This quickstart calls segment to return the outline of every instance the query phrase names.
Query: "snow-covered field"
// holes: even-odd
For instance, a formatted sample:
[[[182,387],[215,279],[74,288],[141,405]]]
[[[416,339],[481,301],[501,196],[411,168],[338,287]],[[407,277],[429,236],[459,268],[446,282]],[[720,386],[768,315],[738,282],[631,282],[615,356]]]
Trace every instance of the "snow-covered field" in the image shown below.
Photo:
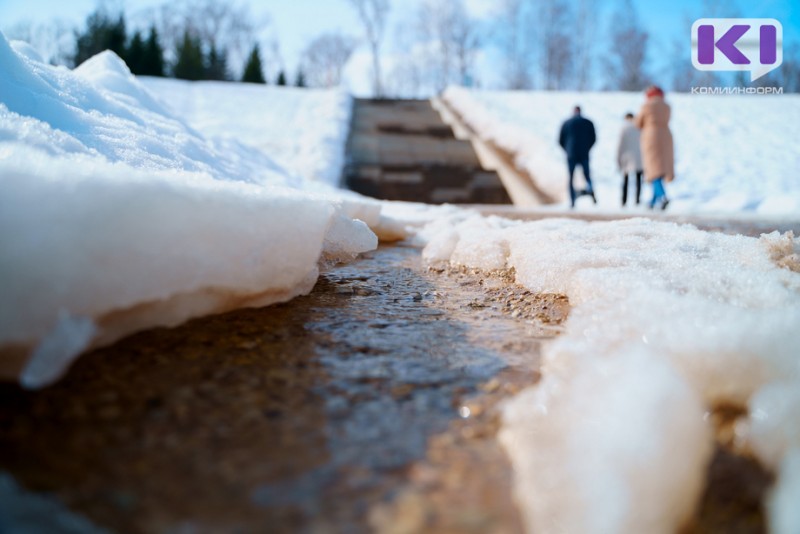
[[[271,157],[290,173],[310,181],[337,186],[344,158],[344,149],[348,133],[352,98],[341,90],[318,90],[219,82],[192,82],[170,79],[143,77],[139,79],[144,86],[178,116],[203,135],[210,138],[232,139],[256,148]]]
[[[374,225],[379,221],[380,206],[288,172],[265,152],[230,137],[210,139],[189,126],[154,98],[113,53],[103,52],[73,71],[45,65],[30,47],[22,43],[11,44],[0,34],[0,257],[0,368],[6,376],[20,373],[23,384],[36,387],[54,380],[77,354],[92,346],[109,342],[135,330],[156,325],[174,325],[194,316],[245,306],[286,300],[313,288],[321,260],[346,259],[376,246],[377,238],[362,220]],[[335,169],[342,157],[332,150],[316,155],[316,167]],[[241,96],[241,113],[252,115],[258,110]],[[284,128],[284,135],[298,134]]]
[[[748,96],[711,96],[668,94],[666,99],[672,108],[671,128],[675,142],[676,180],[667,186],[671,202],[669,212],[688,213],[718,213],[800,217],[800,151],[796,148],[800,133],[800,95]],[[625,112],[638,113],[644,99],[641,93],[518,92],[480,91],[452,88],[445,93],[445,98],[482,136],[517,155],[517,164],[529,171],[546,191],[568,204],[566,158],[557,141],[561,123],[571,116],[573,107],[580,104],[584,115],[595,123],[598,141],[591,153],[591,170],[599,205],[594,207],[587,198],[579,199],[577,209],[583,211],[617,212],[621,210],[621,178],[616,161],[619,136]],[[645,186],[642,199],[650,200],[651,189]],[[627,212],[637,211],[628,202]]]

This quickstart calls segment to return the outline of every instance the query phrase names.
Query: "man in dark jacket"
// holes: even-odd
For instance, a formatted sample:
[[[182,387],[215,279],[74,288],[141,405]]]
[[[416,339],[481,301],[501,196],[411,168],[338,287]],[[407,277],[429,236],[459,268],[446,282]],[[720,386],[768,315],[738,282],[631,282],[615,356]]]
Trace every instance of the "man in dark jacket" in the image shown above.
[[[565,122],[562,126],[559,138],[559,144],[567,153],[569,176],[569,189],[571,205],[574,209],[577,196],[586,195],[591,196],[595,204],[597,203],[591,182],[589,166],[589,152],[596,140],[596,136],[593,123],[581,115],[581,108],[576,106],[574,110],[574,116]],[[575,169],[579,164],[582,168],[588,188],[577,193],[574,188],[573,181]]]

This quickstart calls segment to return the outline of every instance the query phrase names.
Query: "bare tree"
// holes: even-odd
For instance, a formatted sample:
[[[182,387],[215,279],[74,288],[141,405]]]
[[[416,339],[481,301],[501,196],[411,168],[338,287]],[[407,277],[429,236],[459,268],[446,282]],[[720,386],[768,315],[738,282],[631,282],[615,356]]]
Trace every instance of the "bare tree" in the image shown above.
[[[458,78],[458,83],[465,84],[474,77],[474,68],[475,58],[481,46],[482,42],[480,31],[476,22],[467,13],[464,7],[463,0],[454,0],[451,5],[450,28],[449,37],[452,41],[453,51],[455,58],[455,65]]]
[[[645,67],[649,37],[648,32],[643,28],[632,0],[620,0],[620,4],[613,16],[610,34],[610,51],[605,63],[607,73],[608,89],[628,91],[642,91],[650,81],[650,77]]]
[[[532,88],[531,64],[530,59],[532,47],[532,37],[535,31],[535,25],[528,25],[528,16],[530,5],[530,0],[502,0],[496,33],[499,37],[500,49],[504,59],[504,68],[507,88],[514,90]]]
[[[424,52],[422,62],[437,92],[441,91],[448,85],[454,65],[453,46],[449,33],[450,32],[451,4],[448,0],[425,0],[419,7],[416,24],[421,47]]]
[[[717,85],[720,81],[716,72],[710,71],[700,71],[694,68],[692,61],[692,52],[691,45],[685,35],[673,38],[671,45],[671,51],[667,77],[670,81],[672,91],[687,92],[693,87]],[[704,11],[697,13],[693,16],[688,13],[683,14],[682,24],[685,29],[687,36],[695,19],[702,14],[706,13],[705,9],[709,9],[709,17],[716,17],[719,12],[718,5],[708,1],[704,6]]]
[[[541,0],[539,4],[538,23],[541,28],[539,47],[540,53],[540,65],[545,89],[552,90],[564,89],[569,85],[575,61],[575,50],[573,44],[573,27],[571,5],[565,0]],[[582,27],[579,31],[583,31]]]
[[[427,70],[416,29],[416,17],[409,14],[404,20],[397,24],[393,30],[392,47],[393,45],[392,55],[393,61],[388,65],[389,69],[384,84],[385,94],[401,98],[419,98],[430,94],[426,72]]]
[[[450,83],[466,83],[474,66],[474,59],[480,42],[476,24],[468,15],[461,0],[425,0],[420,6],[417,16],[417,29],[422,49],[426,52],[423,60],[431,77],[431,81],[435,91],[443,91]]]
[[[327,33],[315,38],[307,47],[303,55],[303,63],[307,81],[310,87],[334,87],[340,84],[343,70],[355,49],[357,43],[353,38],[336,33]]]
[[[364,34],[371,51],[373,66],[373,91],[375,96],[379,97],[383,96],[381,65],[380,51],[387,20],[390,9],[390,0],[348,0],[355,10],[363,26]]]
[[[592,85],[594,71],[596,40],[598,33],[597,14],[602,8],[603,0],[577,0],[575,7],[575,23],[580,30],[573,35],[574,57],[574,84],[576,89],[583,91],[590,89]]]

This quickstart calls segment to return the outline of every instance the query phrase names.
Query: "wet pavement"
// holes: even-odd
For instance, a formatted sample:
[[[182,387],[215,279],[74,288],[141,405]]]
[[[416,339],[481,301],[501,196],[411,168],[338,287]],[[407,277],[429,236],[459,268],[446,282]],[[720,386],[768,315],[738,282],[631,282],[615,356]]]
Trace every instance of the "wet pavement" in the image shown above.
[[[312,294],[284,304],[198,319],[176,328],[146,331],[81,357],[63,380],[48,389],[32,393],[10,384],[0,385],[0,532],[95,532],[78,514],[102,528],[121,533],[286,532],[298,533],[369,532],[519,533],[523,529],[511,494],[512,470],[497,438],[500,403],[539,379],[540,344],[558,334],[570,307],[563,295],[535,295],[513,284],[513,274],[423,270],[418,249],[387,246],[322,275]],[[737,451],[731,428],[744,412],[742,407],[716,407],[710,418],[717,431],[717,451],[707,473],[708,485],[694,520],[682,533],[765,532],[763,502],[774,479],[746,451]]]
[[[9,472],[27,491],[50,495],[100,526],[119,532],[332,532],[397,531],[398,506],[426,494],[436,506],[418,517],[417,529],[445,527],[461,531],[518,532],[519,524],[510,496],[510,468],[494,437],[497,425],[496,402],[537,379],[539,343],[556,334],[569,309],[565,299],[557,296],[534,296],[501,280],[460,273],[441,274],[422,270],[417,249],[389,246],[323,275],[312,294],[284,304],[194,320],[178,328],[150,330],[81,357],[63,380],[49,389],[30,393],[12,385],[0,385],[0,471]]]

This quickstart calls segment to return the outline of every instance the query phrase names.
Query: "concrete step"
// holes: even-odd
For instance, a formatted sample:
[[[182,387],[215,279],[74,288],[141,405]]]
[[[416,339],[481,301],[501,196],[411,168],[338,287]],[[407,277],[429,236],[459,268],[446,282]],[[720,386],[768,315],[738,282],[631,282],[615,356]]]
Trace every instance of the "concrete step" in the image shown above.
[[[457,139],[451,129],[427,100],[355,100],[350,135],[347,146],[345,173],[345,182],[352,190],[375,198],[433,203],[459,203],[508,204],[510,200],[497,174],[483,168],[470,142]]]

